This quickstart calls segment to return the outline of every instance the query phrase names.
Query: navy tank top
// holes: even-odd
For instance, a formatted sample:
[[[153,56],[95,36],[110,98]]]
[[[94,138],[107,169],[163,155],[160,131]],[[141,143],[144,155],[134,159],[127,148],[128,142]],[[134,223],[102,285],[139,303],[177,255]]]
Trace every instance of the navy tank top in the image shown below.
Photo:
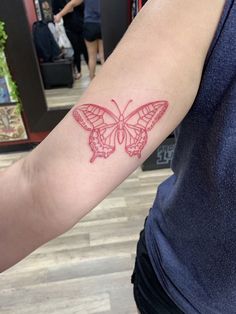
[[[99,23],[101,22],[100,13],[100,0],[84,0],[85,5],[84,18],[84,22],[95,23]]]
[[[217,30],[206,59],[199,91],[191,109],[176,131],[176,147],[172,167],[174,174],[159,186],[156,198],[147,220],[145,231],[147,249],[154,270],[165,291],[183,312],[189,314],[236,314],[236,4],[235,0],[227,0]]]

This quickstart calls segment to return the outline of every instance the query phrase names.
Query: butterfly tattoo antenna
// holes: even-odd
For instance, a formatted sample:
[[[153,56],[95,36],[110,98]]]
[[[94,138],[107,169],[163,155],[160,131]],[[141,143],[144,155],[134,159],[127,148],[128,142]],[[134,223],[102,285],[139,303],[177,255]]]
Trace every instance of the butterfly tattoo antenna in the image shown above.
[[[121,112],[119,107],[117,103],[114,99],[111,99],[111,102],[115,104],[118,110],[120,117],[122,114],[123,116],[125,112],[130,103],[134,101],[131,99],[129,100],[124,109],[122,113]]]

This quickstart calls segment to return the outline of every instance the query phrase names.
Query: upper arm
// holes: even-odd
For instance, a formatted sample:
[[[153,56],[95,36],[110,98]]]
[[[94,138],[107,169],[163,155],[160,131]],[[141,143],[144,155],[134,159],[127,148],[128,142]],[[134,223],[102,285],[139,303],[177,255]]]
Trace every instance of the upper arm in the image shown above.
[[[111,56],[106,62],[77,105],[36,149],[24,160],[24,171],[30,185],[32,209],[32,217],[35,210],[45,219],[45,224],[40,227],[45,237],[34,236],[34,226],[38,231],[38,223],[29,217],[24,221],[26,229],[18,224],[12,228],[23,228],[21,239],[16,239],[15,252],[19,252],[22,247],[28,252],[45,241],[64,231],[75,223],[84,215],[95,206],[149,156],[156,147],[171,133],[184,117],[192,105],[199,86],[204,61],[218,23],[224,4],[224,0],[187,0],[149,0]],[[112,99],[116,101],[121,112],[129,101],[132,100],[125,113],[123,119]],[[132,144],[141,153],[131,156],[128,146]],[[101,156],[94,159],[94,152],[97,148],[102,150]],[[115,147],[113,151],[109,150],[109,146]],[[151,103],[150,107],[141,106]],[[118,117],[119,125],[114,117]],[[89,108],[88,104],[96,105]],[[32,228],[26,228],[30,223]],[[111,152],[106,159],[107,152]]]
[[[75,7],[79,5],[84,1],[82,0],[70,0],[64,7],[61,11],[60,14],[63,16],[70,12],[72,12],[74,8]]]
[[[97,76],[92,82],[74,110],[70,112],[51,134],[33,153],[29,158],[32,164],[41,169],[43,175],[47,178],[47,182],[50,186],[50,193],[54,192],[54,205],[60,213],[75,222],[84,215],[97,204],[147,158],[158,145],[170,134],[181,121],[191,107],[199,86],[204,61],[218,23],[224,4],[224,0],[216,0],[213,5],[211,0],[188,1],[176,0],[150,0],[145,6],[111,56],[104,65]],[[139,111],[134,117],[126,122],[132,125],[130,129],[124,124],[115,122],[115,117],[111,118],[111,112],[122,120],[119,112],[112,99],[116,101],[121,112],[125,107],[129,100],[132,100],[124,114],[124,119],[130,114]],[[163,101],[168,105],[163,111],[164,106],[143,108],[144,104]],[[141,152],[133,155],[127,147],[129,143],[134,145],[132,149]],[[98,105],[100,109],[94,106],[90,107],[81,106],[85,104]],[[42,194],[47,192],[49,188],[41,190]],[[144,117],[146,111],[153,112]],[[100,157],[93,158],[97,153]],[[156,109],[156,116],[152,115]],[[64,195],[60,195],[63,188]],[[141,116],[138,121],[137,115]]]
[[[82,2],[83,4],[83,0],[72,0],[70,1],[73,7],[80,5]]]

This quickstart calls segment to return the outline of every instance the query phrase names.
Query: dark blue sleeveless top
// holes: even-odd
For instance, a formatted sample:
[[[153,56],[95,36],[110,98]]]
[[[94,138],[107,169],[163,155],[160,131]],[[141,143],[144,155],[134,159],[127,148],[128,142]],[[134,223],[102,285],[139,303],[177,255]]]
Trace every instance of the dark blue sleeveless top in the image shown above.
[[[85,5],[84,18],[84,22],[95,23],[99,23],[101,22],[100,15],[100,0],[84,0]]]
[[[183,312],[191,314],[236,314],[236,0],[227,0],[216,34],[208,53],[205,64],[199,91],[192,108],[176,131],[177,143],[172,167],[174,174],[159,186],[156,198],[147,220],[145,231],[146,243],[151,262],[158,278],[166,292]]]

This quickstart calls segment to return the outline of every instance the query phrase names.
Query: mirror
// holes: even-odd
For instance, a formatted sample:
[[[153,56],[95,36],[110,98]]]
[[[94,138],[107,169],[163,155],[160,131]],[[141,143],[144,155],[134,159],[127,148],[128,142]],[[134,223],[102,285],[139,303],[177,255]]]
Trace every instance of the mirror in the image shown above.
[[[48,109],[70,108],[77,103],[80,97],[88,86],[90,82],[88,63],[88,58],[87,43],[85,45],[83,24],[84,20],[84,12],[85,8],[83,3],[74,8],[74,10],[65,15],[60,21],[60,23],[54,23],[54,18],[65,6],[70,1],[66,0],[29,0],[34,2],[36,16],[38,21],[33,23],[32,29],[35,47],[38,58],[40,71],[47,105]],[[101,61],[98,53],[97,60],[96,73],[101,66]],[[29,5],[25,2],[26,10]]]
[[[8,64],[14,80],[17,84],[25,118],[26,118],[29,132],[35,134],[39,132],[48,132],[54,128],[66,114],[73,103],[78,101],[81,94],[90,82],[85,80],[89,76],[82,72],[82,79],[78,80],[79,87],[77,89],[76,99],[72,98],[69,102],[67,96],[72,89],[66,87],[56,87],[63,90],[63,94],[67,102],[58,107],[59,100],[56,101],[56,107],[50,108],[47,104],[45,93],[52,93],[54,98],[58,91],[56,88],[45,90],[43,85],[42,76],[40,72],[40,65],[37,58],[33,44],[31,28],[33,24],[37,19],[34,0],[12,0],[9,6],[9,0],[0,0],[0,20],[4,22],[6,31],[8,37],[5,50]],[[113,50],[125,31],[130,21],[129,15],[129,11],[131,0],[101,0],[102,32],[106,59]]]

